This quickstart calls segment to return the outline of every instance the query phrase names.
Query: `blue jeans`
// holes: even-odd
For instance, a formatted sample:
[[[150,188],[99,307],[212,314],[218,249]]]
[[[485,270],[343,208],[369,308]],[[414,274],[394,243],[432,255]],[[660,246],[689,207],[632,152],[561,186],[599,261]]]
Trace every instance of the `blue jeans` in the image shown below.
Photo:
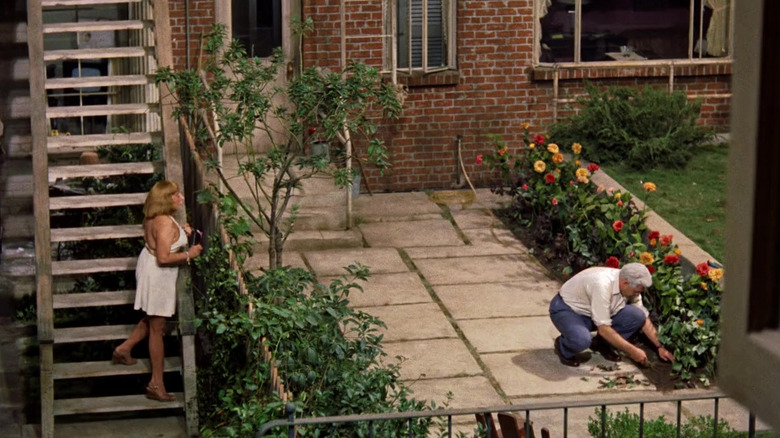
[[[590,317],[577,314],[574,310],[563,301],[558,293],[550,303],[549,311],[552,322],[562,335],[560,345],[563,356],[567,358],[571,358],[578,353],[588,348],[591,343],[591,332],[598,329]],[[627,305],[612,317],[612,327],[622,338],[627,339],[639,330],[644,324],[646,317],[642,309],[633,305]]]

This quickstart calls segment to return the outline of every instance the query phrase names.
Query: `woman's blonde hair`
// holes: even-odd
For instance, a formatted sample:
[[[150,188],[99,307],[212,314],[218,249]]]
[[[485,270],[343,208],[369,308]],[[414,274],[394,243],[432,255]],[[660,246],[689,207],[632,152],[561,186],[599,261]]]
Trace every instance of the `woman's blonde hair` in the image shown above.
[[[176,207],[173,202],[172,195],[176,194],[179,190],[178,186],[175,182],[168,180],[164,180],[156,183],[149,192],[144,203],[143,212],[146,219],[151,219],[159,215],[169,215],[176,211]]]

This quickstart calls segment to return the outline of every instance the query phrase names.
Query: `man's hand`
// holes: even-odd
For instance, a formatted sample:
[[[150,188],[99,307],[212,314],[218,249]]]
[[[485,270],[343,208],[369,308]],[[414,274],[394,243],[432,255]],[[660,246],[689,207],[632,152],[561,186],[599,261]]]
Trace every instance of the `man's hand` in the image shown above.
[[[672,353],[662,346],[658,348],[658,353],[659,357],[663,360],[672,362],[675,361],[675,357]]]
[[[630,358],[637,363],[642,364],[640,365],[645,365],[649,363],[646,353],[642,349],[637,347],[633,347],[629,354]]]

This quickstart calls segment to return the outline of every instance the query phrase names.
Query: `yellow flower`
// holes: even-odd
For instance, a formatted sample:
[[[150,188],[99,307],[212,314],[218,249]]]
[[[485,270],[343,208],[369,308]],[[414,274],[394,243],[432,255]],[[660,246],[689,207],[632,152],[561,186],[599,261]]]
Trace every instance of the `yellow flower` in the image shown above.
[[[622,195],[621,192],[615,192],[614,194],[614,198],[617,199],[621,199]]]
[[[528,147],[530,148],[528,149],[533,149],[535,148],[535,144],[534,143],[530,143]]]
[[[579,178],[587,177],[589,173],[588,173],[587,169],[583,168],[578,168],[575,173],[578,179]],[[601,190],[603,190],[603,187],[601,187]]]
[[[681,250],[679,248],[675,248],[674,253],[676,255],[680,256],[681,254]]]
[[[530,128],[530,124],[526,122],[521,124],[521,128],[524,130],[528,130]]]
[[[546,169],[546,164],[541,160],[539,160],[534,163],[534,170],[538,173],[543,173]]]
[[[645,182],[643,185],[643,189],[648,192],[655,192],[657,188],[655,184],[651,182]]]
[[[554,143],[550,143],[547,147],[548,152],[552,153],[550,154],[555,154],[559,153],[559,149],[558,145]]]
[[[558,164],[564,161],[564,158],[562,154],[558,153],[557,153],[553,155],[552,160],[554,163]]]
[[[572,144],[572,150],[574,153],[575,154],[580,154],[582,149],[582,148],[581,144],[575,142],[575,143]]]
[[[717,268],[713,268],[715,269],[710,269],[708,273],[708,277],[714,282],[718,282],[723,276],[723,269]]]
[[[587,184],[589,181],[590,180],[586,177],[578,177],[577,180],[582,183],[585,184]]]
[[[640,255],[639,260],[642,264],[647,265],[645,266],[650,265],[654,262],[654,258],[652,254],[648,252],[642,252]]]
[[[708,287],[706,283],[705,282],[701,282],[700,285],[701,289],[706,291],[707,289],[708,291]]]
[[[581,165],[581,161],[580,160],[576,160],[575,162],[576,166],[580,166]]]

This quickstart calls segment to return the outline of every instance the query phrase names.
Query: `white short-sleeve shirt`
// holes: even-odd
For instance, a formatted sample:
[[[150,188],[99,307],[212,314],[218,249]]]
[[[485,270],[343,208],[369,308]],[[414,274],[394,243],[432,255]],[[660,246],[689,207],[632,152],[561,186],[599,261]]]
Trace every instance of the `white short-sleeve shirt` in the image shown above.
[[[640,307],[646,316],[650,314],[643,305],[641,295],[637,295],[630,303],[619,291],[619,269],[607,267],[591,267],[580,272],[564,283],[560,290],[560,295],[563,301],[573,309],[575,313],[585,316],[589,316],[597,326],[604,325],[612,326],[612,317],[628,304]]]

